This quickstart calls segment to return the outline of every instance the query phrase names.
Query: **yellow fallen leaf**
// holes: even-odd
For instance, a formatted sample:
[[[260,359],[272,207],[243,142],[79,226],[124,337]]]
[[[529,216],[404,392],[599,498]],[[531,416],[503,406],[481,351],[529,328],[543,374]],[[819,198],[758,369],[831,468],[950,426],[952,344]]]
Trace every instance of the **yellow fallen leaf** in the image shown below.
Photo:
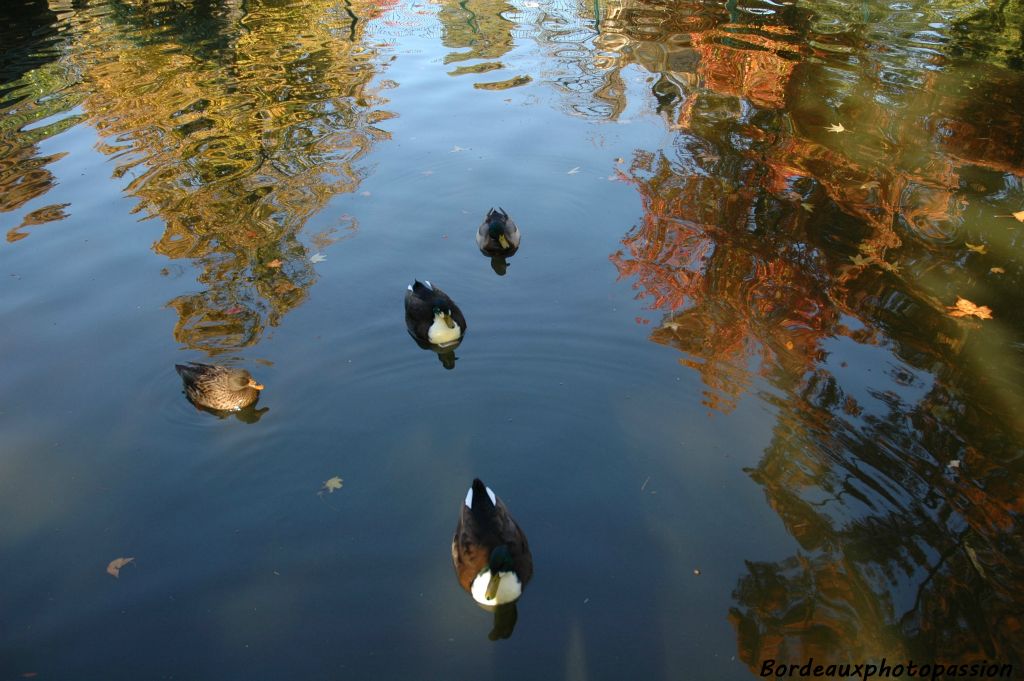
[[[325,481],[321,489],[318,494],[322,495],[324,492],[331,493],[336,490],[342,488],[343,484],[343,480],[340,477],[336,476]]]
[[[990,272],[996,274],[1004,274],[1005,272],[1004,268],[998,267],[992,267],[991,269],[990,267]]]
[[[1015,219],[1021,222],[1024,222],[1024,210],[1010,214],[1015,218]]]
[[[955,306],[948,306],[947,310],[950,315],[954,317],[958,317],[975,316],[981,319],[993,319],[991,309],[986,306],[978,306],[974,303],[964,298],[958,296]]]
[[[833,124],[825,127],[830,132],[840,133],[846,131],[842,124]]]
[[[964,548],[973,566],[982,578],[986,580],[986,574],[978,558],[975,550],[964,542]]]
[[[129,563],[134,561],[134,557],[120,557],[111,561],[106,568],[107,573],[117,578],[119,577],[119,571],[121,568]]]
[[[280,259],[275,259],[270,261],[265,265],[269,268],[280,268],[283,264]]]
[[[850,258],[851,262],[856,266],[861,267],[868,265],[874,261],[874,256],[867,256],[857,255]]]
[[[966,246],[968,250],[981,254],[985,254],[987,251],[985,244],[973,244],[965,242],[965,246]]]

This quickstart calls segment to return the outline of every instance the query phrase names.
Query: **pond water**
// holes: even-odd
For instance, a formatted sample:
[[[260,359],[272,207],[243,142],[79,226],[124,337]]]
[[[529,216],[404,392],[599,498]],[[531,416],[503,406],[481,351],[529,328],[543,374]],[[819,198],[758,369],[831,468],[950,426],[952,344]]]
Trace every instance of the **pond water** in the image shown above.
[[[1024,674],[1024,304],[1024,6],[1019,2],[680,2],[524,0],[23,0],[5,5],[0,81],[0,425],[1,679],[513,679],[749,679],[781,664],[981,664],[956,676],[987,679],[993,664]],[[479,476],[502,497],[530,540],[535,568],[509,638],[490,641],[493,619],[458,586],[449,545],[467,487]],[[406,334],[401,300],[415,278],[439,284],[464,311],[468,327],[450,368]],[[256,406],[229,415],[198,410],[186,398],[174,365],[188,360],[247,367],[265,387]],[[521,228],[522,246],[504,265],[481,255],[473,239],[485,213],[502,206]],[[106,569],[117,558],[131,558],[114,577]]]

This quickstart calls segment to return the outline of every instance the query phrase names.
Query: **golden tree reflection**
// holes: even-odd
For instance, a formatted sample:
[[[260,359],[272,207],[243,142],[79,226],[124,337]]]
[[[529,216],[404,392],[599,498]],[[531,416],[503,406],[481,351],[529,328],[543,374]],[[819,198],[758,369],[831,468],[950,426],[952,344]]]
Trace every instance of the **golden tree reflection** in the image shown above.
[[[437,17],[443,28],[441,42],[446,47],[466,50],[461,52],[451,52],[444,57],[445,64],[474,60],[492,60],[500,58],[511,50],[513,45],[512,32],[515,24],[504,18],[505,14],[514,11],[514,7],[504,0],[485,0],[475,3],[462,3],[452,0],[441,4]]]
[[[461,64],[448,73],[453,76],[494,72],[505,68],[505,64],[498,60],[511,50],[514,44],[512,32],[516,24],[505,17],[517,9],[504,0],[486,0],[470,3],[446,0],[440,3],[437,16],[442,28],[441,42],[446,47],[462,51],[452,51],[444,56],[444,64]],[[526,84],[532,80],[529,75],[521,74],[507,79],[474,83],[474,88],[490,90],[502,90]]]
[[[389,138],[376,124],[392,115],[378,107],[385,102],[368,87],[376,72],[373,50],[364,44],[365,21],[379,15],[387,6],[368,1],[348,3],[347,7],[325,0],[283,6],[269,2],[190,7],[192,22],[166,15],[166,5],[119,5],[110,15],[77,17],[75,37],[77,65],[93,86],[83,105],[105,141],[102,150],[117,160],[115,175],[127,179],[126,190],[139,199],[137,211],[166,225],[153,249],[167,257],[192,259],[200,268],[205,290],[175,299],[169,304],[180,314],[174,337],[184,344],[213,354],[257,343],[263,331],[304,300],[315,276],[303,227],[335,194],[355,192],[364,174],[357,163],[376,141]],[[342,217],[334,226],[355,229],[354,219]],[[163,26],[176,21],[181,32],[169,31]]]

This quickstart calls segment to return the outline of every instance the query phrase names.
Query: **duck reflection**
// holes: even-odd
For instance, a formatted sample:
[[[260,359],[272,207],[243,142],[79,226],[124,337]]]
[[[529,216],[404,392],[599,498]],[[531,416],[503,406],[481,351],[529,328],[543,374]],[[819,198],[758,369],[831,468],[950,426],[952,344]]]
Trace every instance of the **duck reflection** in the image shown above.
[[[420,347],[435,352],[444,367],[449,370],[454,368],[456,358],[454,351],[462,341],[467,325],[461,310],[444,291],[427,281],[421,282],[417,281],[408,286],[405,298],[405,317],[408,332]]]
[[[504,256],[493,256],[490,261],[492,269],[498,276],[504,276],[507,272],[509,264]]]
[[[521,236],[518,226],[501,207],[497,211],[491,208],[478,229],[476,240],[478,247],[483,254],[490,257],[492,269],[500,276],[505,276],[508,265],[506,258],[510,257],[518,251]]]
[[[492,610],[494,615],[492,631],[488,634],[489,640],[494,641],[501,639],[507,639],[511,637],[518,618],[517,606],[515,602],[489,608],[485,606],[481,606],[485,609]]]
[[[234,418],[243,423],[250,424],[256,423],[269,411],[269,407],[264,407],[257,409],[255,403],[243,408],[232,411],[218,410],[200,405],[189,399],[188,401],[199,411],[205,412],[214,416],[221,420],[230,418]]]
[[[511,516],[506,506],[480,479],[474,479],[461,508],[458,522],[451,546],[453,564],[461,586],[472,595],[477,604],[494,614],[494,624],[489,636],[490,640],[506,639],[511,636],[518,618],[516,603],[533,574],[532,557],[525,534]]]
[[[452,344],[442,347],[419,339],[413,336],[414,341],[422,349],[436,353],[437,357],[444,368],[448,370],[454,369],[456,361],[458,358],[454,353],[461,341],[457,341]]]

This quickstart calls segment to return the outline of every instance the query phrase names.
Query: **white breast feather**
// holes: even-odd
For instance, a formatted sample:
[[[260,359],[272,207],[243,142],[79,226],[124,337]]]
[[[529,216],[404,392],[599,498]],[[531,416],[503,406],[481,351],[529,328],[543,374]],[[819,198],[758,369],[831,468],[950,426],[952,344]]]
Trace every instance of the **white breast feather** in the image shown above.
[[[430,343],[437,345],[443,345],[451,343],[459,339],[461,335],[461,329],[456,323],[453,328],[449,328],[445,322],[442,314],[437,314],[428,330],[428,339]]]
[[[478,575],[472,583],[471,590],[474,600],[484,605],[499,605],[509,603],[518,599],[522,593],[522,586],[515,572],[511,571],[499,573],[500,579],[498,589],[494,599],[486,599],[485,594],[490,578],[490,570],[488,569]]]

